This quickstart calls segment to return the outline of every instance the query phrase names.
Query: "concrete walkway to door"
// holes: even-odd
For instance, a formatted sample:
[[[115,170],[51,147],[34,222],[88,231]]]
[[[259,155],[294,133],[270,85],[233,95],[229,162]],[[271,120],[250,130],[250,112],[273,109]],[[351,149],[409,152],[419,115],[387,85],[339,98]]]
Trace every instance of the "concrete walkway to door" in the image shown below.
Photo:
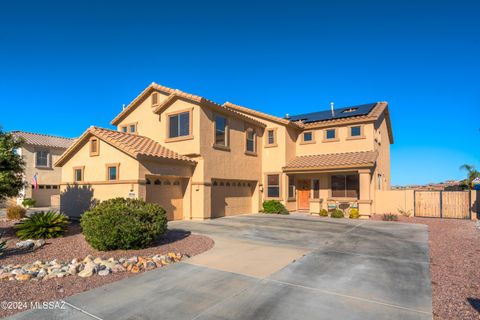
[[[258,214],[223,218],[205,222],[177,221],[169,223],[170,229],[182,229],[208,235],[216,241],[215,247],[209,251],[185,261],[107,285],[66,299],[67,306],[65,310],[30,311],[16,315],[13,319],[232,319],[432,319],[427,227],[422,225],[355,220],[338,220],[297,214],[284,216]]]

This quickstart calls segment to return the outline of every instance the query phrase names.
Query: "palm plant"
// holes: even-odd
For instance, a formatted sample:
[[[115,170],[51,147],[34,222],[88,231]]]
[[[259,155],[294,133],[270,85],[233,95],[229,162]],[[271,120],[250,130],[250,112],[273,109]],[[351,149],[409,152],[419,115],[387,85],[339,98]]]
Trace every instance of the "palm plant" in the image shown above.
[[[60,237],[66,232],[69,222],[68,217],[54,210],[52,210],[45,212],[41,211],[33,214],[29,217],[22,220],[13,227],[17,230],[16,235],[20,240],[33,239],[44,239]]]
[[[465,181],[469,188],[472,188],[472,182],[475,178],[480,177],[480,173],[473,165],[463,164],[464,165],[460,166],[460,170],[464,170],[467,171],[467,178]]]

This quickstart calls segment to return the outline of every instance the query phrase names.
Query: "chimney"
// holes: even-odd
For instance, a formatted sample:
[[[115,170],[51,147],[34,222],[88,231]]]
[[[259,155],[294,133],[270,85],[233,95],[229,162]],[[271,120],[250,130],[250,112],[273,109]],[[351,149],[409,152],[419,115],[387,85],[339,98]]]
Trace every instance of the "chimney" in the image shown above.
[[[332,117],[335,117],[334,104],[334,102],[330,102],[330,106],[332,115]]]

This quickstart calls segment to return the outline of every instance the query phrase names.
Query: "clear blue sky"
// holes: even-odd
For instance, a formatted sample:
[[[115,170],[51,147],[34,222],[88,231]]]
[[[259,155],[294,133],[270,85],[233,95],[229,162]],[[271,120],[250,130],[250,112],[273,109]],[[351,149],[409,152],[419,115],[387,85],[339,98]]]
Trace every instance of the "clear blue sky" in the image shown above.
[[[480,166],[480,25],[478,1],[328,1],[306,2],[297,0],[289,2],[229,1],[117,1],[113,2],[101,1],[2,1],[0,7],[0,122],[5,130],[22,130],[74,137],[80,135],[90,124],[108,127],[111,119],[152,81],[203,96],[218,102],[229,101],[280,116],[326,109],[333,100],[338,107],[386,100],[390,104],[395,140],[392,150],[392,183],[397,184],[434,182],[464,177],[458,168],[463,162]]]

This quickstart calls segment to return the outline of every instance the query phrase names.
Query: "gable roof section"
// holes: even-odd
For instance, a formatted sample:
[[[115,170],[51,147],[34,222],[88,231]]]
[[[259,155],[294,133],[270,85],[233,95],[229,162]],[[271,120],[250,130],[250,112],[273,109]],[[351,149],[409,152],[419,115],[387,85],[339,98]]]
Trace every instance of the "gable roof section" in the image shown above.
[[[71,138],[67,138],[43,134],[33,133],[21,131],[13,131],[11,132],[14,137],[23,139],[25,142],[25,144],[38,146],[49,147],[53,148],[66,149],[74,143],[75,139]]]
[[[159,85],[155,83],[152,83],[138,96],[118,115],[111,121],[111,125],[116,125],[135,109],[141,101],[151,93],[156,90],[166,93],[169,95],[166,99],[159,104],[153,107],[153,113],[159,113],[178,99],[183,99],[189,101],[212,108],[216,110],[226,112],[253,124],[262,127],[266,127],[265,124],[253,118],[247,116],[242,113],[236,111],[221,105],[213,101],[200,96],[187,93],[177,89],[174,89]]]
[[[301,124],[296,123],[283,118],[278,117],[271,115],[255,110],[251,109],[238,105],[234,104],[230,102],[226,102],[222,105],[224,106],[231,109],[244,113],[257,117],[277,123],[285,125],[292,126],[297,128],[301,128]]]
[[[363,152],[351,152],[345,153],[325,154],[301,156],[296,156],[293,160],[289,161],[283,169],[285,171],[308,170],[313,170],[318,169],[323,170],[328,169],[373,166],[375,163],[378,156],[378,151],[365,151]]]
[[[82,135],[61,157],[55,164],[57,166],[62,166],[76,151],[90,136],[94,136],[136,159],[145,158],[159,158],[183,161],[193,165],[197,162],[188,157],[184,156],[164,147],[157,142],[149,138],[143,136],[116,131],[92,126],[88,129]]]

